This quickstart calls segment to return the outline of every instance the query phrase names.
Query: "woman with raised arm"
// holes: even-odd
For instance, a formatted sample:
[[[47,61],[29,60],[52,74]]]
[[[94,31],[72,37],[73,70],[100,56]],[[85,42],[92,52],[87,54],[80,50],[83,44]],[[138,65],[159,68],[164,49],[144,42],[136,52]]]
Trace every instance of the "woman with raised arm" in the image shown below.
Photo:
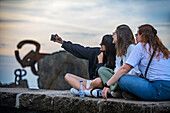
[[[102,81],[98,75],[98,71],[99,67],[104,66],[105,63],[107,67],[114,69],[115,67],[115,63],[116,51],[115,46],[112,42],[113,40],[112,35],[104,35],[102,39],[101,46],[101,48],[97,47],[85,47],[81,45],[77,44],[73,44],[69,41],[63,41],[61,37],[59,37],[56,33],[56,36],[54,42],[57,42],[61,44],[64,49],[75,56],[79,58],[88,60],[89,62],[89,68],[88,66],[89,72],[89,76],[90,80],[86,79],[70,73],[68,73],[65,75],[65,79],[73,88],[70,89],[71,93],[75,95],[79,95],[79,92],[78,92],[80,85],[80,81],[83,81],[83,85],[85,89],[85,93],[87,96],[91,96],[91,89],[87,90],[86,90],[89,86],[91,83],[96,88],[103,88],[103,86]],[[98,93],[95,89],[94,91],[96,93]],[[96,94],[93,96],[98,95]]]

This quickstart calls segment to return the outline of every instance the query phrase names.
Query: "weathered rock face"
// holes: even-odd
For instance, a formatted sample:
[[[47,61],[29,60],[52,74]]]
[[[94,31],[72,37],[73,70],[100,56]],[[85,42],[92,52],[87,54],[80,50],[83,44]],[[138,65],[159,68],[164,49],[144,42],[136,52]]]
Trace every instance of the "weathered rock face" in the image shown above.
[[[42,59],[38,62],[38,66],[39,80],[38,79],[39,88],[46,89],[58,89],[62,90],[66,89],[70,89],[72,87],[65,81],[64,77],[66,73],[70,73],[86,78],[88,78],[88,64],[87,60],[84,60],[77,58],[69,53],[64,51],[60,51],[60,52],[55,53],[49,56],[47,56]]]
[[[62,91],[60,90],[50,90],[40,89],[36,90],[24,88],[0,88],[0,112],[7,113],[169,113],[170,109],[170,101],[148,101],[130,100],[126,100],[122,98],[108,98],[107,101],[102,98],[98,98],[88,97],[80,98],[82,97],[72,95],[69,90]]]

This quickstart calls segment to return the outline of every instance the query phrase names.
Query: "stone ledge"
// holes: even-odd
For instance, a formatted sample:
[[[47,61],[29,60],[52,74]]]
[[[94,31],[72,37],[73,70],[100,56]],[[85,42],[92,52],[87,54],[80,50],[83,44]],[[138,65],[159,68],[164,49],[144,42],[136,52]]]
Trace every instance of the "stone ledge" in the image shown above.
[[[126,100],[118,98],[109,98],[106,102],[104,99],[100,98],[94,98],[90,97],[80,98],[81,97],[71,95],[69,91],[67,90],[63,91],[59,90],[44,90],[42,89],[34,90],[23,88],[0,88],[0,111],[3,110],[7,111],[12,110],[11,113],[14,111],[31,111],[28,113],[32,113],[32,112],[36,113],[43,112],[51,113],[55,112],[56,113],[76,113],[74,112],[83,113],[124,113],[122,112],[129,113],[168,113],[170,110],[170,101],[138,101]]]

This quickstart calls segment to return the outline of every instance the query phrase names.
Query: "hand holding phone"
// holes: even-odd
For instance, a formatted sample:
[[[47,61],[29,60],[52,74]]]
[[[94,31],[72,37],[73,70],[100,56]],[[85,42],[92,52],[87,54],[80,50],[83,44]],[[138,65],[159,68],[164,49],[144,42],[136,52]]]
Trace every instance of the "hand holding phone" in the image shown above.
[[[51,35],[51,39],[49,40],[54,41],[57,39],[55,37],[57,36],[53,34]]]
[[[60,43],[61,45],[63,42],[63,41],[61,37],[60,37],[56,34],[52,34],[51,37],[51,39],[49,40]]]

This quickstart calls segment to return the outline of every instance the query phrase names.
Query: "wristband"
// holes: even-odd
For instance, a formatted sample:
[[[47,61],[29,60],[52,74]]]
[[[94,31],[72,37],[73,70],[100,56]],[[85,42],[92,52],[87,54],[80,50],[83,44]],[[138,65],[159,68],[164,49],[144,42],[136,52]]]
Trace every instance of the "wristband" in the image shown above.
[[[107,85],[107,82],[106,84],[105,82],[104,87],[110,88],[111,87]]]

